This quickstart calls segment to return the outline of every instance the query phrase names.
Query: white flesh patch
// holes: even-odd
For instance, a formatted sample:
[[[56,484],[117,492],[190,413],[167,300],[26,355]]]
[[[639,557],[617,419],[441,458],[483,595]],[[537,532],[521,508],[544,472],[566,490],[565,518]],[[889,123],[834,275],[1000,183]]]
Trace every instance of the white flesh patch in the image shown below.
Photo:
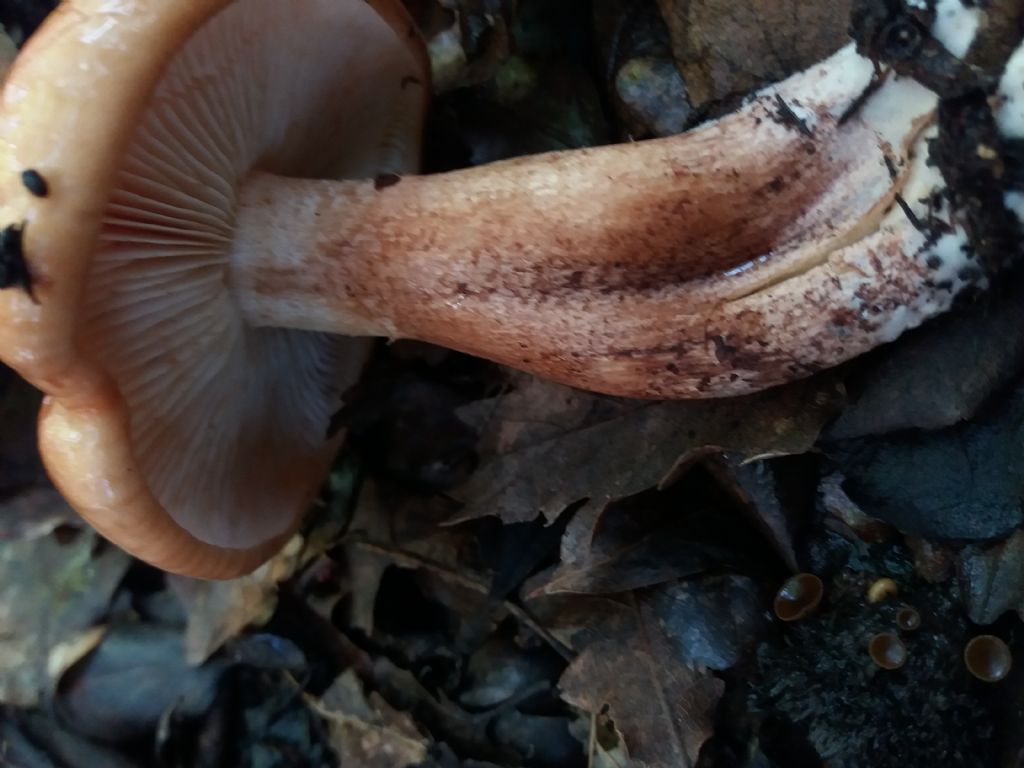
[[[983,284],[984,279],[976,267],[965,230],[949,214],[948,210],[933,211],[927,200],[936,199],[946,188],[945,180],[937,168],[928,164],[928,139],[937,136],[937,130],[931,127],[919,141],[908,182],[902,192],[903,199],[920,221],[927,222],[928,217],[947,225],[951,231],[929,244],[922,235],[908,230],[907,253],[916,253],[915,259],[923,268],[932,287],[919,293],[916,300],[893,312],[879,332],[882,341],[890,341],[932,317],[948,310],[957,294],[967,286]],[[980,27],[981,9],[965,7],[960,0],[938,0],[935,6],[936,15],[931,32],[954,56],[965,57]],[[897,205],[889,214],[888,221],[882,226],[907,228],[906,215]]]
[[[997,125],[1003,137],[1013,140],[1024,140],[1024,41],[1014,52],[1008,61],[1001,79],[998,92],[1001,105],[994,111]],[[1008,191],[1004,197],[1004,205],[1016,214],[1017,218],[1024,224],[1024,193],[1017,191]]]
[[[965,7],[960,0],[938,0],[935,6],[936,17],[931,31],[935,38],[955,56],[962,58],[967,54],[980,26],[983,16],[980,8]]]

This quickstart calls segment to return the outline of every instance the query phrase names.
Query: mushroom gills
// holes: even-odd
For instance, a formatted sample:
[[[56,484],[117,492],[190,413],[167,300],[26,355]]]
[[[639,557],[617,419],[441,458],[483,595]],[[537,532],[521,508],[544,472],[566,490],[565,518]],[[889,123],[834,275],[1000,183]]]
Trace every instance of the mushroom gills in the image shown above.
[[[100,246],[92,262],[85,288],[85,318],[78,338],[114,380],[130,412],[132,452],[154,496],[179,525],[204,542],[230,548],[250,547],[290,529],[337,445],[324,437],[343,390],[355,380],[367,355],[367,341],[299,331],[248,327],[240,313],[229,268],[238,181],[254,168],[295,176],[364,177],[416,168],[419,141],[400,141],[406,114],[419,112],[423,85],[402,80],[418,69],[407,45],[365,0],[243,0],[229,4],[196,32],[170,62],[123,159],[104,217]]]

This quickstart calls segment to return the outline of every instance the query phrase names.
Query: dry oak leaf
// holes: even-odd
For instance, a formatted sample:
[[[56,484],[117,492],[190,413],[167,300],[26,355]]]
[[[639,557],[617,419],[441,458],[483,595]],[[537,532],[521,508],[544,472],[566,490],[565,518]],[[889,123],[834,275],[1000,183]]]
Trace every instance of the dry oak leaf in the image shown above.
[[[695,453],[708,446],[734,451],[745,458],[803,453],[813,446],[824,424],[836,413],[843,396],[831,379],[819,377],[754,395],[721,400],[653,403],[594,395],[523,375],[512,392],[459,409],[459,417],[480,431],[480,467],[467,482],[449,494],[465,504],[455,517],[459,521],[497,514],[505,523],[527,522],[541,513],[551,522],[568,506],[586,498],[597,506],[672,481],[678,462],[692,462]]]

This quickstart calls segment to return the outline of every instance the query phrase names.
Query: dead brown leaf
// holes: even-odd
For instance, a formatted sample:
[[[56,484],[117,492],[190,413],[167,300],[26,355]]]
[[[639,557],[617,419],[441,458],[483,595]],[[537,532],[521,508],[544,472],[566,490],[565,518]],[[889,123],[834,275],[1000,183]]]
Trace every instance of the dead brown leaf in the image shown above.
[[[1005,292],[937,319],[908,334],[892,345],[876,351],[850,380],[850,390],[857,393],[852,402],[827,430],[827,438],[836,440],[883,434],[911,429],[936,430],[970,419],[984,404],[1019,378],[1024,366],[1024,335],[1018,331],[1024,326],[1024,306],[1019,300],[1024,280],[1019,276],[1009,279]]]
[[[441,497],[423,497],[384,487],[370,478],[363,484],[348,533],[342,544],[352,586],[349,611],[349,624],[372,635],[374,610],[381,578],[386,570],[393,565],[412,568],[424,567],[449,573],[460,573],[464,570],[458,559],[463,543],[464,533],[438,525],[451,515],[452,506]]]
[[[561,561],[548,580],[532,594],[582,593],[586,594],[622,592],[663,583],[702,572],[713,565],[729,561],[732,556],[731,539],[732,525],[722,525],[722,516],[718,510],[680,508],[679,499],[671,499],[656,491],[648,491],[603,507],[586,507],[578,512],[569,523],[561,543]]]
[[[62,543],[53,535],[37,539],[0,542],[0,702],[32,707],[52,684],[51,655],[60,648],[70,646],[80,635],[91,632],[92,625],[106,613],[110,599],[130,563],[129,557],[118,549],[98,544],[100,538],[89,529],[75,533],[71,541]]]
[[[124,620],[108,626],[99,644],[63,674],[54,701],[54,707],[64,721],[80,733],[101,742],[122,743],[144,739],[155,731],[161,718],[179,703],[187,700],[201,702],[207,706],[215,698],[218,681],[225,667],[217,663],[197,668],[186,665],[180,628]]]
[[[828,378],[819,378],[751,396],[723,400],[653,403],[615,399],[586,393],[522,375],[516,388],[507,394],[462,408],[459,415],[481,431],[481,466],[468,481],[451,493],[465,504],[456,517],[462,520],[497,514],[506,523],[529,521],[540,513],[552,521],[568,506],[585,498],[598,506],[663,483],[681,457],[709,445],[731,450],[745,457],[802,453],[812,447],[823,425],[834,414],[843,396]]]
[[[620,614],[611,634],[585,648],[562,676],[559,686],[566,701],[591,713],[605,712],[624,737],[633,765],[646,768],[692,768],[696,763],[702,744],[711,735],[714,712],[725,685],[705,669],[689,666],[679,660],[652,607],[635,595],[624,596],[624,614]]]
[[[1015,533],[995,545],[987,546],[971,545],[960,554],[959,569],[965,583],[965,598],[969,617],[977,624],[989,624],[995,621],[1005,612],[1013,610],[1024,620],[1024,529],[1018,529]]]
[[[677,64],[684,76],[692,104],[697,108],[737,95],[744,94],[764,84],[780,80],[821,60],[849,41],[846,32],[851,0],[754,0],[738,3],[733,0],[657,0],[669,28]]]
[[[249,626],[262,624],[269,620],[276,606],[278,583],[293,574],[299,565],[303,542],[301,536],[295,536],[278,555],[251,574],[228,581],[207,581],[172,575],[167,576],[169,585],[183,603],[188,617],[185,638],[186,658],[190,664],[197,665],[202,663],[227,641]]]
[[[770,461],[744,461],[742,457],[728,453],[706,458],[703,463],[718,480],[719,484],[733,496],[755,525],[772,544],[775,550],[792,571],[799,570],[794,538],[798,526],[801,509],[801,500],[794,498],[781,487],[775,465]]]
[[[310,564],[336,541],[343,528],[347,502],[355,481],[353,476],[342,469],[335,472],[328,481],[327,505],[318,504],[306,527],[292,538],[277,555],[252,573],[229,581],[207,581],[171,575],[167,582],[184,607],[187,617],[185,640],[187,662],[197,665],[202,663],[227,641],[249,626],[259,625],[269,620],[277,604],[278,585]]]
[[[499,3],[482,4],[473,0],[407,0],[407,6],[412,13],[427,42],[431,60],[432,84],[436,92],[443,93],[457,88],[480,84],[492,77],[497,66],[509,54],[512,44],[509,28],[515,15],[516,0],[503,0]]]
[[[63,768],[67,766],[101,766],[105,768],[143,768],[144,764],[141,759],[131,759],[118,750],[91,741],[71,729],[55,714],[29,710],[17,710],[5,708],[0,719],[0,763],[7,768]]]
[[[367,697],[354,672],[350,671],[337,678],[319,702],[311,701],[312,706],[327,720],[331,747],[336,751],[342,765],[351,765],[363,768],[400,768],[421,763],[426,759],[429,741],[418,732],[409,716],[394,709],[375,693]]]

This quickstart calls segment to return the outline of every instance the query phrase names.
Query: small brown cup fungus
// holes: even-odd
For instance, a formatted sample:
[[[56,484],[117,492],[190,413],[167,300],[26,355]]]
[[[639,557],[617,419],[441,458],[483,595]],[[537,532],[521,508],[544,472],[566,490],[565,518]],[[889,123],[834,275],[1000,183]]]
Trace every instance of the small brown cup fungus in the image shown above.
[[[800,620],[812,614],[819,606],[824,594],[824,586],[820,578],[810,573],[800,573],[787,580],[780,588],[776,594],[773,604],[774,613],[780,620],[788,622]]]
[[[905,606],[898,611],[896,615],[896,624],[899,629],[903,631],[915,631],[921,626],[921,617],[919,612],[911,606]]]
[[[992,635],[981,635],[973,638],[966,645],[964,651],[964,659],[966,667],[972,676],[985,682],[997,682],[1005,678],[1009,673],[1012,667],[1012,655],[1010,649],[1004,641]]]
[[[880,633],[875,635],[869,640],[868,647],[869,656],[876,665],[887,670],[895,670],[901,668],[905,663],[908,656],[906,647],[903,642],[895,633]]]
[[[930,206],[945,182],[928,160],[937,96],[907,77],[876,78],[876,67],[850,44],[826,60],[753,96],[739,111],[689,133],[661,140],[534,156],[436,176],[414,177],[430,75],[425,49],[399,0],[134,0],[130,3],[67,0],[31,39],[5,79],[0,124],[0,224],[13,277],[0,286],[0,358],[47,394],[40,421],[41,452],[56,485],[98,530],[133,554],[167,570],[222,578],[253,569],[294,531],[338,444],[323,438],[340,390],[357,375],[367,345],[356,337],[414,338],[448,346],[580,387],[634,397],[702,397],[744,393],[794,379],[862,353],[945,310],[977,272],[954,206]],[[49,194],[37,197],[21,182],[26,168],[40,173]]]

